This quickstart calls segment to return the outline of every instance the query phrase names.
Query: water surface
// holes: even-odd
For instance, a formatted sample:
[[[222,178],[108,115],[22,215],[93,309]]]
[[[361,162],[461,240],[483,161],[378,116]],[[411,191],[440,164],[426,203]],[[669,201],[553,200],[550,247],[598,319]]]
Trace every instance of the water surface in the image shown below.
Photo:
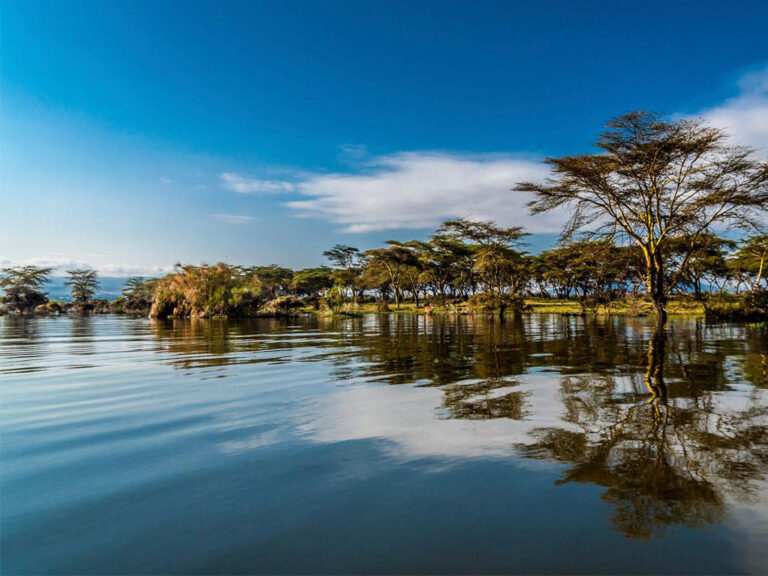
[[[0,513],[3,574],[49,573],[762,573],[768,565],[768,331],[764,326],[708,325],[698,319],[672,320],[664,338],[643,319],[591,319],[538,315],[502,322],[470,317],[423,317],[391,315],[339,320],[159,321],[115,317],[0,319]]]

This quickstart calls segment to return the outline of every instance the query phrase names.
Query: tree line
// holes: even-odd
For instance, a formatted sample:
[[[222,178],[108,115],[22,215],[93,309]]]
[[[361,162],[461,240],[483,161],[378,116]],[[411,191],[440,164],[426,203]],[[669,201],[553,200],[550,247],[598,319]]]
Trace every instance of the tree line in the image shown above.
[[[521,309],[526,297],[576,299],[587,312],[629,296],[645,295],[644,256],[639,248],[606,240],[581,240],[561,244],[535,255],[523,251],[525,233],[520,228],[502,228],[491,222],[456,220],[445,222],[428,241],[389,242],[385,247],[365,251],[339,244],[324,253],[330,265],[296,270],[275,265],[244,267],[220,263],[208,266],[178,266],[176,272],[158,279],[128,278],[121,297],[114,302],[125,312],[147,312],[154,307],[155,316],[207,316],[258,313],[267,302],[278,300],[287,306],[300,303],[339,312],[353,312],[366,302],[376,301],[380,307],[399,307],[406,299],[416,306],[450,306],[464,301],[475,309],[502,313],[510,307]],[[683,257],[688,259],[682,274],[669,274],[665,281],[671,294],[688,294],[701,302],[711,295],[731,291],[735,293],[757,293],[767,288],[768,235],[755,235],[738,242],[709,233],[701,236],[692,253],[672,242],[668,267],[676,269]],[[3,270],[4,306],[20,311],[47,305],[43,288],[53,269],[28,266]],[[94,270],[71,270],[66,284],[70,286],[72,304],[80,311],[94,310],[98,279]]]
[[[416,307],[466,303],[472,309],[504,314],[508,309],[522,310],[526,296],[576,298],[584,311],[597,309],[629,295],[643,295],[651,301],[660,323],[665,321],[670,296],[686,292],[703,301],[707,293],[747,293],[750,307],[768,308],[765,285],[768,242],[765,228],[768,205],[768,162],[754,159],[754,150],[730,144],[723,132],[695,120],[666,120],[655,113],[633,112],[610,121],[596,143],[598,152],[547,159],[552,173],[546,182],[511,183],[511,194],[522,192],[534,195],[530,205],[533,214],[561,210],[569,217],[557,246],[536,255],[525,252],[525,229],[463,218],[444,222],[428,240],[391,241],[379,248],[365,251],[339,244],[323,253],[329,265],[295,271],[281,266],[242,267],[226,264],[182,266],[161,279],[130,278],[119,305],[125,311],[149,309],[153,317],[239,315],[286,311],[306,303],[337,313],[355,313],[363,302],[375,301],[382,311],[410,299]],[[30,309],[46,304],[41,289],[51,269],[28,267],[4,269],[5,309]],[[94,271],[71,270],[72,302],[86,310],[98,284]],[[741,230],[741,242],[718,236],[714,231],[725,228]]]

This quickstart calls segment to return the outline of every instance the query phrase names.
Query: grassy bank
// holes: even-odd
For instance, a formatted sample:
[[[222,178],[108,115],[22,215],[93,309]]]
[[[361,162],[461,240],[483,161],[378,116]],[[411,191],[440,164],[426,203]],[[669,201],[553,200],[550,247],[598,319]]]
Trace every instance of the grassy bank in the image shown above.
[[[538,298],[526,299],[525,313],[533,314],[540,313],[574,315],[582,315],[584,311],[577,300]],[[606,306],[601,305],[594,313],[599,314],[609,314],[631,316],[651,316],[654,312],[650,301],[644,298],[627,298],[610,304]],[[670,300],[667,313],[671,316],[705,316],[704,302],[697,301],[690,297],[680,297]],[[461,314],[485,314],[486,312],[474,310],[465,302],[456,302],[443,305],[437,302],[432,304],[431,313],[436,314],[456,313]],[[399,309],[393,305],[388,306],[389,313],[402,314],[425,314],[428,309],[423,303],[418,309],[413,301],[401,302]],[[347,306],[342,308],[344,315],[380,313],[382,309],[374,302],[366,302],[355,307]],[[304,307],[301,311],[311,313],[318,312],[312,307]]]

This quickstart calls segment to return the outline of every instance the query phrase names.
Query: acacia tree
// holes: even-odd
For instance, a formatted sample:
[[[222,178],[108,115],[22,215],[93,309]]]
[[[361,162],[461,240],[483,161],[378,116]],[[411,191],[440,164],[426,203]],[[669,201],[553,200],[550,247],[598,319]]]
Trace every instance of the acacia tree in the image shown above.
[[[340,289],[344,291],[351,289],[352,293],[353,305],[356,305],[356,290],[362,271],[363,263],[363,258],[358,248],[340,244],[337,244],[332,248],[323,252],[324,256],[329,259],[336,268],[334,272],[334,278]]]
[[[579,300],[582,309],[589,308],[596,312],[600,305],[607,306],[618,297],[626,294],[627,289],[631,274],[631,265],[628,252],[606,240],[602,241],[586,241],[576,242],[562,248],[568,256],[570,261],[567,271],[576,289],[580,292]]]
[[[47,297],[40,289],[47,283],[53,269],[49,268],[33,266],[4,268],[0,277],[0,286],[6,291],[2,302],[8,309],[22,311],[28,310],[47,302]]]
[[[464,243],[441,234],[436,234],[424,245],[420,257],[423,263],[424,269],[423,275],[425,283],[429,286],[433,294],[445,305],[446,293],[455,282],[458,275],[458,262],[470,256],[470,250]]]
[[[682,272],[679,284],[683,288],[692,288],[695,299],[699,300],[703,298],[702,283],[707,282],[710,286],[711,293],[713,284],[721,285],[728,279],[729,273],[727,258],[727,251],[734,248],[736,243],[731,240],[719,237],[712,233],[705,233],[700,236],[688,258],[688,265]],[[670,244],[670,254],[669,258],[673,261],[686,255],[689,251],[689,241],[685,238],[681,238]]]
[[[754,291],[760,288],[761,280],[768,277],[765,272],[768,265],[768,235],[757,235],[745,240],[738,248],[732,260],[732,267],[740,272],[742,277],[743,276]]]
[[[409,269],[418,268],[419,264],[417,259],[413,252],[405,247],[394,243],[388,248],[374,249],[366,252],[367,260],[366,268],[369,276],[373,278],[378,277],[383,279],[385,283],[393,289],[396,308],[399,308],[403,290],[408,281],[407,276]]]
[[[563,234],[568,239],[578,232],[586,232],[588,236],[623,237],[639,245],[645,260],[644,280],[661,324],[665,321],[668,294],[685,270],[701,235],[709,231],[713,224],[724,223],[755,229],[761,226],[761,213],[768,209],[768,162],[752,160],[752,149],[726,144],[724,132],[694,120],[665,121],[657,114],[636,111],[611,120],[597,142],[600,153],[546,159],[553,173],[545,183],[524,182],[517,185],[515,190],[535,193],[535,199],[529,204],[534,214],[568,206],[573,212]],[[687,247],[674,270],[667,270],[669,245],[675,238],[686,238]]]
[[[420,306],[420,294],[426,291],[426,285],[428,280],[427,269],[429,262],[429,244],[418,240],[407,241],[409,242],[390,241],[386,242],[390,245],[401,248],[410,252],[412,257],[403,271],[403,278],[404,284],[413,297],[417,310]]]
[[[259,281],[262,295],[265,299],[270,300],[284,294],[290,289],[294,272],[290,269],[281,267],[275,264],[265,266],[257,266],[244,269],[245,274],[249,275],[255,278]]]
[[[153,300],[154,287],[156,283],[157,279],[146,279],[142,277],[131,277],[126,280],[122,291],[122,295],[125,300],[122,307],[124,313],[141,313],[148,312],[151,307]]]
[[[502,316],[512,297],[518,295],[528,282],[527,259],[514,248],[519,245],[522,238],[528,235],[521,227],[502,228],[489,221],[475,221],[467,219],[445,221],[439,229],[440,233],[453,237],[470,245],[473,261],[472,272],[478,275],[484,289],[483,299]]]
[[[293,275],[291,286],[297,295],[310,297],[315,300],[315,308],[319,306],[318,298],[333,286],[332,271],[330,268],[324,266],[317,268],[309,268],[296,271]]]
[[[70,290],[73,302],[77,305],[84,305],[90,302],[99,286],[99,282],[97,278],[97,271],[89,269],[76,269],[66,271],[70,278],[63,284],[70,286]]]

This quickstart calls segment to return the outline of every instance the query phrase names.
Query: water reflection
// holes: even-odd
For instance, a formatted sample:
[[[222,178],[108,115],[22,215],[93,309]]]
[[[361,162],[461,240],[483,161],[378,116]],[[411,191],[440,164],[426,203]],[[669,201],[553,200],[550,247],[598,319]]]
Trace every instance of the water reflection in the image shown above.
[[[517,445],[525,457],[552,460],[568,465],[559,483],[578,482],[595,484],[605,488],[602,498],[611,505],[613,525],[631,537],[646,538],[670,525],[693,527],[720,522],[725,516],[727,499],[748,500],[753,496],[768,467],[768,437],[766,397],[756,388],[737,395],[713,394],[704,391],[723,388],[721,376],[726,369],[712,370],[712,381],[696,383],[685,376],[686,391],[677,389],[672,402],[665,379],[667,335],[655,332],[648,343],[646,374],[630,376],[628,389],[623,389],[615,377],[589,375],[564,377],[559,385],[565,410],[563,421],[577,426],[576,431],[554,426],[531,431],[535,441]],[[649,391],[645,398],[640,393],[640,378]],[[686,375],[686,364],[682,363],[675,368]],[[729,363],[725,354],[719,356],[723,364]],[[683,357],[679,353],[671,357],[678,361]],[[757,381],[763,386],[765,372]]]
[[[604,487],[602,498],[610,505],[613,526],[631,538],[645,539],[672,526],[699,527],[723,521],[729,502],[749,502],[757,493],[768,469],[768,406],[765,326],[707,326],[699,321],[674,321],[666,334],[641,321],[530,318],[513,323],[486,322],[481,319],[446,321],[390,317],[352,336],[346,353],[359,360],[340,369],[341,375],[351,371],[391,384],[412,383],[440,387],[442,394],[440,418],[471,420],[510,419],[519,423],[504,430],[522,457],[564,464],[561,484],[576,482]],[[401,436],[406,428],[373,427],[366,432],[364,422],[358,430],[348,430],[330,439],[349,437],[389,437],[406,444]],[[560,410],[551,410],[552,397],[536,395],[550,382],[557,382]],[[530,381],[529,374],[554,373],[547,381]],[[370,410],[359,398],[351,405]],[[370,411],[365,418],[376,419]]]
[[[118,326],[130,343],[128,351],[144,345],[161,364],[180,375],[205,373],[220,378],[241,376],[243,368],[292,367],[286,379],[292,384],[308,375],[298,368],[319,365],[336,388],[286,417],[273,413],[270,428],[263,425],[268,409],[248,404],[247,382],[237,389],[237,400],[225,409],[232,428],[253,428],[255,438],[245,438],[229,431],[228,454],[259,448],[286,435],[280,426],[294,425],[301,440],[330,444],[375,437],[397,447],[400,460],[494,458],[532,464],[543,462],[560,467],[558,485],[577,484],[599,487],[614,529],[634,539],[647,539],[675,527],[697,528],[723,522],[734,504],[764,501],[768,456],[768,331],[764,325],[707,325],[701,320],[672,320],[666,333],[655,331],[653,323],[640,319],[528,316],[505,322],[469,317],[450,318],[393,315],[348,319],[303,318],[296,320],[257,319],[245,321],[126,321]],[[78,317],[67,324],[6,318],[1,325],[5,373],[47,369],[42,359],[48,346],[68,346],[68,368],[96,364],[101,340],[99,319]],[[280,405],[299,405],[303,397],[279,398]],[[222,402],[213,387],[208,402]]]

